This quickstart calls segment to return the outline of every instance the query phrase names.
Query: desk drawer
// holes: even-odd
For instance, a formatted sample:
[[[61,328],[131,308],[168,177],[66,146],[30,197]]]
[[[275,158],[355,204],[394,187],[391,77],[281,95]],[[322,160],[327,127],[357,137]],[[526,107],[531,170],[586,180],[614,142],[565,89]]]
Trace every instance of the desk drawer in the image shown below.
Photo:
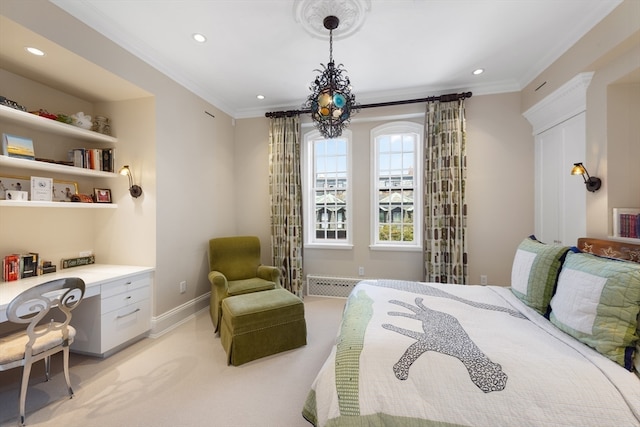
[[[118,309],[130,306],[144,300],[148,300],[150,291],[149,287],[144,287],[132,290],[131,290],[103,299],[101,303],[101,314],[105,314]]]
[[[145,287],[149,287],[150,283],[150,276],[146,274],[144,275],[132,276],[116,280],[106,283],[101,286],[101,298],[105,299],[121,293]]]
[[[146,332],[150,329],[150,301],[146,299],[117,310],[101,315],[102,333],[102,346],[103,352],[107,351],[121,344]]]

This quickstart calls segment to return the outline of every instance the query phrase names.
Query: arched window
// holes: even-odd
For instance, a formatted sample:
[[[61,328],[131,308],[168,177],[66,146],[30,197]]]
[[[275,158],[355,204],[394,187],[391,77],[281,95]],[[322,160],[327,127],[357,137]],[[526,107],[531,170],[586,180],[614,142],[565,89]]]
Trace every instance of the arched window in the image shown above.
[[[303,150],[304,165],[303,182],[304,193],[305,245],[333,246],[337,245],[351,247],[352,243],[351,215],[353,211],[351,207],[350,181],[351,175],[351,132],[346,129],[341,137],[330,139],[323,138],[318,131],[313,131],[305,134]]]
[[[371,132],[372,150],[372,194],[371,201],[372,247],[420,249],[422,241],[422,214],[422,139],[423,129],[421,125],[413,122],[394,122],[374,128]]]

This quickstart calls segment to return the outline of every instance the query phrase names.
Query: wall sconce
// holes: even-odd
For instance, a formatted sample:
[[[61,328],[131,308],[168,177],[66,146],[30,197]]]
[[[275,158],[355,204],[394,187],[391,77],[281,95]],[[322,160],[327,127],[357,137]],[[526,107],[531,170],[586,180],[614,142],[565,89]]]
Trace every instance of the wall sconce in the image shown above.
[[[136,198],[142,195],[142,188],[134,183],[133,174],[129,166],[125,165],[120,169],[119,173],[122,175],[127,175],[129,180],[129,190],[132,197]]]
[[[582,163],[574,163],[574,166],[571,171],[571,175],[582,175],[587,189],[588,191],[593,192],[597,191],[601,186],[601,179],[595,177],[591,177]]]

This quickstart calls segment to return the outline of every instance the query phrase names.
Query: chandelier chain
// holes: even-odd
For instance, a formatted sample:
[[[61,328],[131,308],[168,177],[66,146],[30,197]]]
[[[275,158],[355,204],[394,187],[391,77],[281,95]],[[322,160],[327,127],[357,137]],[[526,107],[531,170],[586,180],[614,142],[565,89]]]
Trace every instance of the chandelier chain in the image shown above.
[[[330,33],[330,38],[329,36],[330,45],[330,50],[329,48],[330,56],[330,60],[329,62],[333,63],[333,52],[332,35],[333,31],[331,28]]]

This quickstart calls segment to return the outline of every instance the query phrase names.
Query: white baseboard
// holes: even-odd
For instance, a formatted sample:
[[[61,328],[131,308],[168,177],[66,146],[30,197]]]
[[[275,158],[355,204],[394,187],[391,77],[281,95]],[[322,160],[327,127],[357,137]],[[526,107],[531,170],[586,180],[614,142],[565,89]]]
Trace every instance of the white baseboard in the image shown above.
[[[177,327],[196,316],[201,311],[209,308],[210,296],[210,291],[171,310],[151,319],[151,330],[149,334],[149,338],[157,338]]]

